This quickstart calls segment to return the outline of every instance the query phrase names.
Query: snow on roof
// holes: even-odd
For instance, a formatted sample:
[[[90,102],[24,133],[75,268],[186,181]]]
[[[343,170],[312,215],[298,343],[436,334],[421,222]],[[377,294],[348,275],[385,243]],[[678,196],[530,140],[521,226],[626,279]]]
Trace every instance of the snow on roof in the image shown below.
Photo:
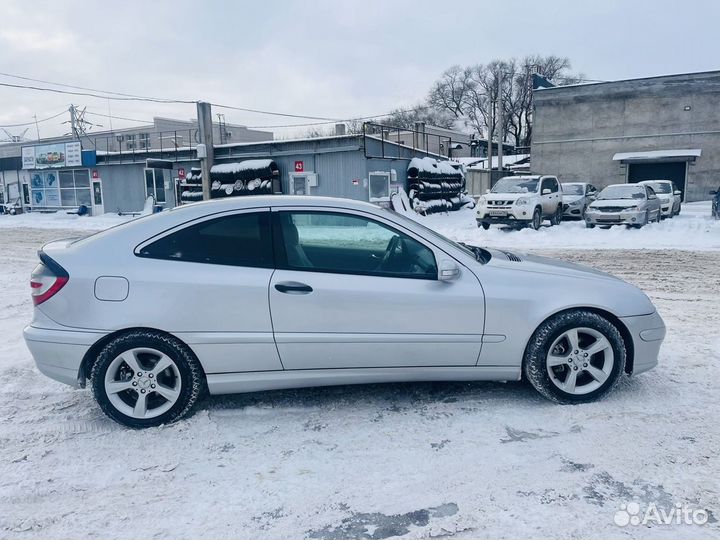
[[[514,165],[527,159],[530,158],[530,154],[518,154],[514,155],[503,155],[503,166],[507,166]],[[475,164],[468,167],[471,170],[486,169],[487,167],[486,163],[488,158],[483,158]],[[497,156],[492,156],[492,168],[498,168],[499,161]]]
[[[264,169],[270,167],[272,160],[270,159],[253,159],[237,162],[221,164],[212,166],[211,173],[235,173],[246,170]]]
[[[416,167],[418,171],[427,172],[433,174],[442,174],[457,175],[459,171],[452,166],[449,161],[441,161],[428,157],[418,158],[416,157],[411,160],[407,168]]]
[[[613,161],[638,161],[656,159],[670,158],[677,157],[681,158],[700,157],[701,153],[701,149],[673,149],[669,150],[662,150],[620,153],[616,153],[613,157]]]

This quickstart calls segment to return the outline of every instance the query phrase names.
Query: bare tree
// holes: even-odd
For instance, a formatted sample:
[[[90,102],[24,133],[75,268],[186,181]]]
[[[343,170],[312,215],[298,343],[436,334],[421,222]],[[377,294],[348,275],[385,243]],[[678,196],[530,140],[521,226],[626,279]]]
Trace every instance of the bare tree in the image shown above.
[[[579,81],[580,77],[571,75],[569,71],[571,66],[568,58],[549,56],[531,55],[520,60],[512,59],[504,61],[498,60],[465,68],[454,66],[444,72],[431,88],[427,100],[428,105],[435,110],[442,111],[472,127],[481,136],[485,136],[489,127],[496,133],[496,115],[490,115],[491,110],[499,104],[503,107],[503,130],[505,140],[509,139],[517,146],[526,146],[530,144],[532,133],[532,74],[536,73],[552,80],[557,80],[563,84],[571,84]],[[492,117],[493,126],[489,126]]]
[[[446,128],[451,128],[455,121],[455,117],[449,114],[446,110],[433,108],[428,105],[419,105],[410,109],[397,109],[393,111],[387,116],[382,119],[381,123],[405,129],[414,129],[416,122],[423,122],[430,125]]]

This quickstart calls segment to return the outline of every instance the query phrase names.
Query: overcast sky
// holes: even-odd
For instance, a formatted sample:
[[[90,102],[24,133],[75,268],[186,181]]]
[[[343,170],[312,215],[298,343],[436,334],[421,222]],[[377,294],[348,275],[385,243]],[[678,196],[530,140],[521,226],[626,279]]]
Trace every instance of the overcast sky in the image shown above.
[[[592,79],[608,80],[718,69],[720,2],[713,0],[650,0],[582,2],[576,0],[480,1],[359,1],[325,0],[248,2],[123,0],[119,2],[0,0],[0,72],[104,90],[177,99],[204,100],[244,107],[324,117],[343,118],[378,114],[419,102],[442,71],[453,64],[466,65],[536,53],[569,56],[574,70]],[[108,114],[107,100],[0,87],[0,125],[29,122],[56,114],[72,103],[97,113]],[[195,115],[194,105],[110,102],[111,114],[143,120],[158,116],[189,118]],[[227,122],[263,127],[302,121],[225,110]],[[40,136],[60,135],[68,129],[60,118],[40,124]],[[0,75],[0,83],[32,84]],[[109,129],[108,118],[90,117],[94,121]],[[128,121],[113,120],[113,128],[134,125]],[[37,136],[33,125],[26,136]],[[10,128],[15,135],[25,128]]]

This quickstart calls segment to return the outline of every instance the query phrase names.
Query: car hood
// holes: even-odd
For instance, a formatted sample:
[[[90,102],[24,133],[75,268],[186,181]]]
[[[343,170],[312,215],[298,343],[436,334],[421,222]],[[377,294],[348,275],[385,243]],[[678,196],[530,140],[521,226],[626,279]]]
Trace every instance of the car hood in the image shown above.
[[[515,201],[521,197],[530,197],[536,194],[528,192],[529,193],[489,193],[484,196],[488,201],[495,201],[500,200]]]
[[[588,267],[573,263],[547,257],[526,254],[494,249],[484,248],[491,253],[492,257],[488,264],[494,266],[498,266],[531,272],[535,272],[572,277],[591,279],[598,279],[618,281],[623,281],[618,278],[610,274]]]
[[[590,205],[590,206],[594,208],[613,207],[626,207],[637,206],[643,203],[645,201],[642,199],[604,199],[602,200],[597,200]]]
[[[583,199],[585,197],[582,195],[569,195],[563,194],[562,197],[564,203],[571,204],[577,202]]]

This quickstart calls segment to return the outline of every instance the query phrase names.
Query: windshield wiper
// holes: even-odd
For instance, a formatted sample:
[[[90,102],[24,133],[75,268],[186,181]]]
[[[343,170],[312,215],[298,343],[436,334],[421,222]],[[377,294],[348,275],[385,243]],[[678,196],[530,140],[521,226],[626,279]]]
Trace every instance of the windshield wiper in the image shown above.
[[[475,257],[478,262],[483,262],[483,258],[482,257],[480,248],[473,246],[467,244],[463,242],[458,242],[458,244],[469,250],[473,253]]]

